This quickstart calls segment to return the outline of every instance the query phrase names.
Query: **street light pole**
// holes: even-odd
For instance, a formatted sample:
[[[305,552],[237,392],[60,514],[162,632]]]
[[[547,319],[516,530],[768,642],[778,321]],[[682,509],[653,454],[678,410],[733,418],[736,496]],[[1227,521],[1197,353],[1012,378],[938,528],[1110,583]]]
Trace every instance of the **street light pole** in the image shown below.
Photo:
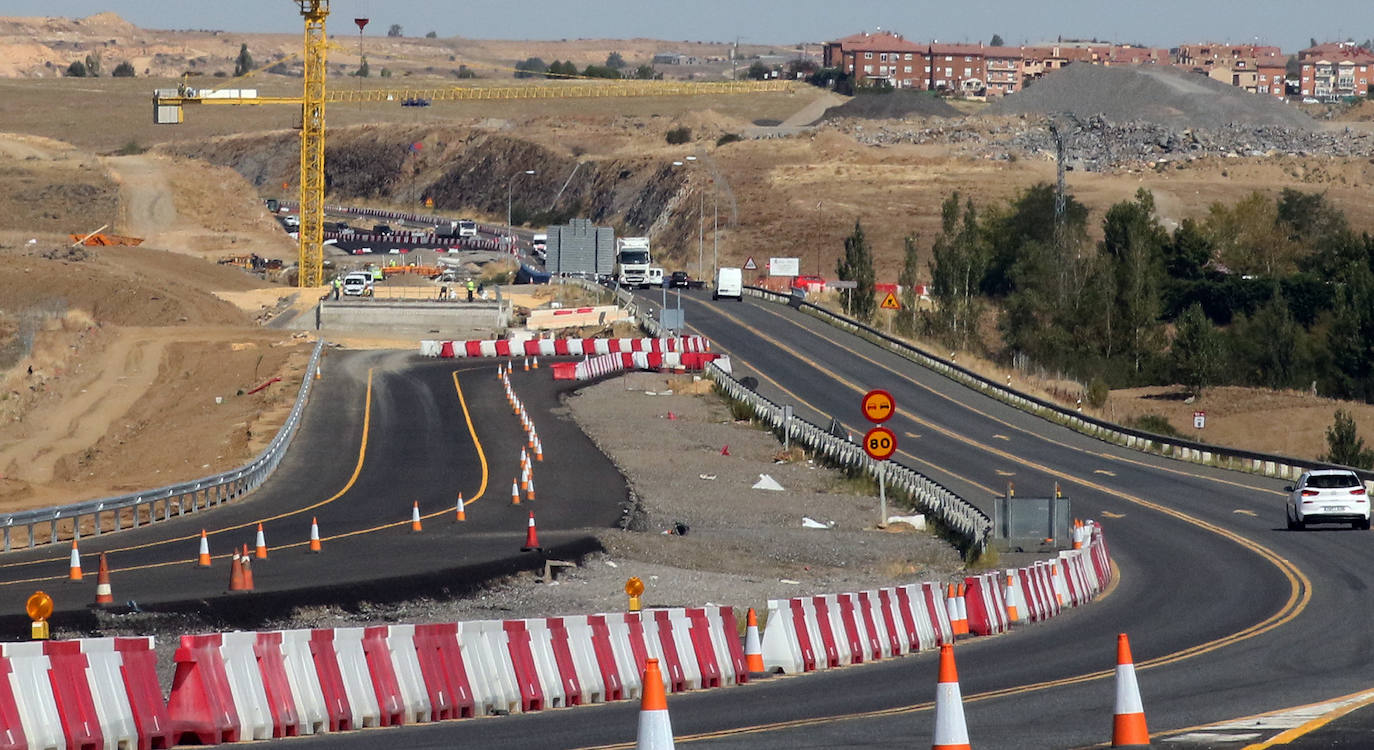
[[[698,279],[704,276],[703,258],[704,238],[704,191],[699,194],[699,204],[698,227],[699,231],[698,260]],[[684,158],[689,162],[695,164],[697,160],[696,156],[690,155]]]
[[[714,182],[713,185],[713,279],[718,271],[719,226],[718,205],[718,191],[714,187]]]
[[[525,171],[517,173],[511,177],[508,183],[508,194],[507,215],[506,230],[507,242],[513,247],[512,207],[513,199],[513,185],[516,179],[522,175],[534,175],[536,170],[525,170]]]

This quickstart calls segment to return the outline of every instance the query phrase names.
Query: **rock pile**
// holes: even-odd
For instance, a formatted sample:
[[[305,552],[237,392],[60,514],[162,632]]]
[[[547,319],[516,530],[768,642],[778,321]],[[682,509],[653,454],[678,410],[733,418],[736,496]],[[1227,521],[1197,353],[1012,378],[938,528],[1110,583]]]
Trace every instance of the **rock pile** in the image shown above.
[[[841,105],[828,108],[818,122],[847,118],[872,119],[899,119],[912,116],[919,117],[958,117],[963,114],[947,102],[930,92],[897,90],[886,94],[864,94],[856,96]]]

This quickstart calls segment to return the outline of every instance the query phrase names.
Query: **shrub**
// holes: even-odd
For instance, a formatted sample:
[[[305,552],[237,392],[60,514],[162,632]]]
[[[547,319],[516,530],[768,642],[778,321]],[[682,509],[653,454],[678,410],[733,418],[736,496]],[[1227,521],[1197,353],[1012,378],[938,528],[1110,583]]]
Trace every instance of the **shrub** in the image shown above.
[[[733,133],[726,133],[719,137],[715,145],[720,146],[728,143],[737,142],[743,140],[739,134]]]
[[[669,130],[666,134],[666,142],[671,145],[678,145],[686,143],[691,140],[691,129],[685,126],[681,126]]]
[[[117,65],[112,72],[112,77],[135,77],[136,72],[133,66],[128,61],[124,61]]]
[[[1109,386],[1104,380],[1099,377],[1094,377],[1089,383],[1087,391],[1087,399],[1090,406],[1099,410],[1106,405],[1110,392]]]
[[[66,77],[87,77],[87,70],[85,64],[81,61],[73,61],[68,67],[65,73]]]
[[[1155,414],[1146,414],[1125,420],[1124,424],[1129,427],[1156,434],[1171,437],[1184,437],[1165,417]]]

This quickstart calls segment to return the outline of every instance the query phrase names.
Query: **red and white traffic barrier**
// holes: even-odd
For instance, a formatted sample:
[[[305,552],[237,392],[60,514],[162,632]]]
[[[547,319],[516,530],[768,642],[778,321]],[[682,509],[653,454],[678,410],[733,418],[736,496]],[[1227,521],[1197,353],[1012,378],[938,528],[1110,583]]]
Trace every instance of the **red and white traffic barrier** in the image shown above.
[[[509,339],[452,341],[425,340],[420,342],[420,354],[430,357],[453,358],[547,356],[582,356],[645,352],[693,354],[710,352],[710,341],[700,336],[685,336],[674,338],[575,338],[551,339],[528,337],[518,337]]]

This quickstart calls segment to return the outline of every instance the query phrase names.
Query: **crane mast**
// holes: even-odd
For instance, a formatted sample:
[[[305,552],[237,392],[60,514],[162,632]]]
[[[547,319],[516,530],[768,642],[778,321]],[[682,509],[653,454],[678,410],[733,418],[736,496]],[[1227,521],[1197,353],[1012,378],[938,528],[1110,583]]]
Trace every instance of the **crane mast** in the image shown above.
[[[326,45],[325,20],[329,12],[329,0],[298,0],[301,14],[305,21],[304,44],[304,73],[300,162],[300,206],[298,287],[312,287],[323,285],[323,244],[324,190]]]

